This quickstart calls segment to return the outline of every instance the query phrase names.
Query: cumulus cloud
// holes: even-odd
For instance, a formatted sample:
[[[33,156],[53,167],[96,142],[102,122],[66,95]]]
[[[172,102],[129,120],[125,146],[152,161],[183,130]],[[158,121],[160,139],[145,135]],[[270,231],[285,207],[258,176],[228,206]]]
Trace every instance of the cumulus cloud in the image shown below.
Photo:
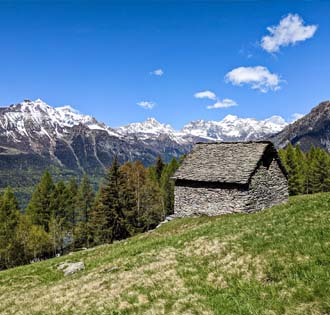
[[[281,83],[280,77],[276,74],[270,72],[266,67],[260,66],[254,67],[239,67],[234,69],[227,73],[224,80],[238,86],[245,85],[249,85],[253,89],[259,90],[264,93],[269,92],[267,91],[272,90],[276,91],[276,90],[280,89],[280,81]]]
[[[268,32],[269,30],[270,35],[264,36],[261,40],[261,47],[269,53],[273,53],[278,52],[281,46],[286,46],[293,45],[297,42],[306,40],[313,37],[318,27],[317,25],[304,25],[303,19],[297,14],[289,14],[280,21],[278,25],[274,26],[267,27]]]
[[[237,104],[234,100],[226,98],[222,100],[216,100],[218,101],[214,104],[206,107],[209,109],[226,108],[234,106],[237,106]]]
[[[202,91],[194,94],[194,97],[196,98],[203,99],[201,98],[206,98],[212,100],[216,100],[216,94],[208,90],[204,91]]]
[[[291,122],[294,122],[303,117],[304,117],[304,115],[299,113],[295,113],[293,114],[292,114],[291,118]]]
[[[149,73],[152,75],[159,76],[163,76],[164,75],[164,71],[160,68],[158,69],[156,69]]]
[[[137,103],[137,105],[143,108],[148,109],[152,109],[156,104],[156,103],[149,101],[141,101]]]
[[[200,99],[207,99],[215,101],[217,101],[212,105],[207,106],[207,109],[228,108],[229,107],[235,106],[238,104],[235,101],[228,98],[226,98],[222,100],[218,99],[217,95],[215,93],[208,90],[206,90],[194,94],[194,97]]]

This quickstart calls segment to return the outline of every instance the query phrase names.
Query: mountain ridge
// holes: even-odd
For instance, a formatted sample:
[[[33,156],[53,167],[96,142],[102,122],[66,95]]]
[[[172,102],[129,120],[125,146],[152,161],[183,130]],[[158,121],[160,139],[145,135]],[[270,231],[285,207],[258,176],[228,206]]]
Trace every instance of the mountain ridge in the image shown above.
[[[261,120],[250,118],[240,118],[234,115],[228,115],[220,121],[195,120],[187,124],[180,130],[175,130],[172,126],[158,122],[155,118],[149,118],[143,122],[138,122],[115,128],[110,127],[91,116],[81,114],[71,106],[52,107],[39,99],[35,101],[25,100],[20,103],[0,108],[0,189],[8,186],[12,186],[22,190],[27,197],[31,193],[32,188],[46,168],[50,170],[55,179],[66,179],[71,176],[81,176],[85,173],[91,176],[96,186],[112,162],[113,157],[117,156],[120,163],[128,161],[140,160],[146,166],[154,163],[157,156],[161,156],[166,163],[173,158],[179,158],[190,151],[195,142],[226,141],[234,142],[241,141],[272,140],[277,147],[285,147],[289,142],[300,145],[305,152],[312,145],[318,146],[330,150],[330,102],[326,101],[317,106],[307,115],[290,124],[279,116],[274,116]]]
[[[314,107],[309,113],[286,127],[281,132],[269,138],[278,147],[282,148],[290,143],[294,145],[299,145],[303,151],[308,151],[311,146],[319,147],[330,152],[330,101],[327,100]]]
[[[39,154],[50,154],[54,160],[58,160],[57,152],[59,148],[69,142],[75,144],[73,136],[81,134],[86,138],[88,135],[94,138],[101,134],[103,139],[108,137],[114,142],[124,142],[129,146],[140,145],[150,147],[154,146],[156,141],[165,141],[169,147],[185,147],[181,153],[185,153],[194,142],[203,140],[208,141],[230,141],[257,140],[278,132],[287,125],[283,118],[275,116],[259,121],[252,118],[242,118],[232,115],[227,115],[222,121],[207,121],[203,120],[193,121],[185,125],[179,132],[169,125],[158,122],[155,118],[149,118],[143,122],[132,123],[116,128],[112,128],[90,116],[81,114],[71,106],[53,107],[39,99],[34,101],[26,100],[20,103],[0,108],[0,143],[2,153],[8,148],[19,150],[23,153],[32,152]],[[66,165],[66,163],[60,159],[60,164]],[[80,160],[76,158],[78,169]]]

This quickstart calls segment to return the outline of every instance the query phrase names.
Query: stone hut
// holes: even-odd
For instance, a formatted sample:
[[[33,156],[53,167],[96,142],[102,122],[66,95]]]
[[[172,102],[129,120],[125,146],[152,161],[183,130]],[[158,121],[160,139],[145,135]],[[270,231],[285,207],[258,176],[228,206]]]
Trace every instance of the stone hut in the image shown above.
[[[173,177],[175,181],[175,200],[174,215],[180,217],[186,216],[207,215],[211,216],[230,213],[258,211],[287,201],[288,197],[288,190],[287,173],[281,162],[274,145],[270,142],[262,141],[258,142],[245,142],[197,143],[187,156]]]

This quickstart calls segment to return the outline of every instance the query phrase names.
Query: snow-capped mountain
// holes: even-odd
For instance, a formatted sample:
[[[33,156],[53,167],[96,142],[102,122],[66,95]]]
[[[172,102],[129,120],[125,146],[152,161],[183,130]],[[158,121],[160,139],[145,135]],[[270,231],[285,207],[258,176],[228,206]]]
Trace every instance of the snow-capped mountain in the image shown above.
[[[118,133],[124,136],[135,136],[142,140],[155,139],[163,135],[167,135],[172,140],[180,144],[184,144],[192,142],[196,140],[200,141],[204,140],[209,141],[246,141],[263,139],[281,131],[288,124],[281,116],[273,116],[264,120],[258,120],[251,118],[242,118],[232,115],[227,115],[222,121],[211,121],[199,120],[188,123],[179,131],[174,130],[170,125],[163,124],[152,118],[147,119],[145,122],[139,122],[130,124],[116,129]]]
[[[167,124],[163,124],[159,122],[154,118],[148,118],[146,121],[133,123],[117,128],[116,131],[120,134],[124,136],[133,136],[138,138],[141,140],[155,140],[165,135],[169,137],[173,141],[179,144],[185,144],[188,142],[184,139],[182,134],[174,130],[171,126]]]
[[[29,181],[31,173],[41,173],[46,168],[59,168],[58,174],[69,171],[74,174],[81,174],[86,172],[96,177],[104,173],[105,169],[111,165],[113,157],[117,156],[120,162],[139,159],[145,164],[152,164],[158,155],[162,155],[164,159],[168,160],[172,157],[179,157],[191,147],[182,143],[175,136],[168,126],[157,134],[150,132],[148,138],[143,138],[142,134],[149,130],[142,129],[141,137],[123,134],[90,116],[81,114],[69,106],[59,107],[53,107],[38,99],[34,101],[26,100],[20,103],[0,108],[0,187],[10,184],[16,171],[17,175],[17,182]],[[11,179],[7,174],[2,177],[1,170],[10,170]],[[148,124],[159,125],[156,121],[149,120]],[[26,171],[26,177],[23,181],[24,175]]]
[[[237,141],[261,139],[278,132],[286,126],[286,122],[280,117],[276,116],[260,121],[250,118],[239,118],[235,116],[229,115],[220,121],[206,121],[202,120],[191,122],[178,131],[167,124],[160,123],[155,118],[150,118],[143,122],[138,122],[117,128],[112,128],[90,116],[82,114],[69,106],[53,107],[38,99],[34,101],[26,100],[20,103],[0,108],[0,187],[11,185],[14,177],[19,186],[21,182],[31,182],[31,173],[37,179],[45,168],[56,169],[56,173],[61,175],[89,173],[95,178],[104,173],[105,169],[110,166],[112,159],[116,155],[120,162],[139,159],[145,164],[152,164],[159,154],[167,161],[173,157],[178,158],[189,151],[194,143],[198,141]]]
[[[35,135],[28,132],[38,131],[37,137],[45,135],[51,139],[55,137],[64,137],[67,128],[71,128],[80,124],[85,126],[90,129],[94,129],[106,131],[109,135],[120,136],[115,131],[104,124],[99,122],[94,118],[90,116],[81,114],[70,106],[66,106],[54,108],[39,99],[35,100],[36,101],[25,100],[21,103],[12,105],[7,108],[1,108],[0,127],[7,131],[7,135],[15,141],[20,141],[21,136],[35,137]]]
[[[184,126],[181,132],[184,135],[189,135],[210,140],[221,141],[245,141],[258,140],[266,138],[273,134],[280,132],[287,124],[283,118],[279,116],[273,116],[264,120],[258,120],[251,118],[242,118],[232,115],[227,115],[222,121],[209,121],[199,120],[191,122]]]

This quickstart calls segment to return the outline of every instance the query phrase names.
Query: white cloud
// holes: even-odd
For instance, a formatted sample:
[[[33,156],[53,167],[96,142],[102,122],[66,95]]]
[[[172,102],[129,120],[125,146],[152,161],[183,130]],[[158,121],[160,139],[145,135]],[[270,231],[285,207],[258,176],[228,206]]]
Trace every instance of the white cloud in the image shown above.
[[[146,109],[152,109],[156,104],[156,103],[149,101],[141,101],[137,103],[137,105]]]
[[[281,81],[278,75],[270,72],[266,67],[260,66],[254,67],[239,67],[232,70],[226,74],[225,79],[226,81],[238,86],[245,84],[251,86],[252,89],[258,90],[264,93],[268,92],[270,89],[275,91],[281,88],[279,85]]]
[[[206,107],[209,109],[226,108],[234,106],[235,106],[239,105],[233,100],[227,98],[222,100],[216,100],[218,101],[214,104]]]
[[[283,46],[294,45],[296,42],[303,41],[312,37],[313,37],[318,27],[317,25],[308,25],[304,26],[304,22],[302,18],[297,14],[289,14],[281,20],[278,25],[274,26],[267,27],[268,32],[269,30],[270,35],[264,36],[261,40],[261,47],[269,53],[273,53],[279,51],[280,47]]]
[[[292,113],[291,119],[290,123],[291,121],[291,123],[296,121],[301,118],[305,116],[305,115],[298,113],[294,113],[293,115]]]
[[[164,71],[160,68],[155,70],[154,70],[151,72],[150,73],[151,75],[162,76],[164,75]]]
[[[216,94],[208,90],[204,91],[202,91],[194,94],[195,99],[196,98],[200,98],[199,99],[205,98],[213,100],[216,100]]]

